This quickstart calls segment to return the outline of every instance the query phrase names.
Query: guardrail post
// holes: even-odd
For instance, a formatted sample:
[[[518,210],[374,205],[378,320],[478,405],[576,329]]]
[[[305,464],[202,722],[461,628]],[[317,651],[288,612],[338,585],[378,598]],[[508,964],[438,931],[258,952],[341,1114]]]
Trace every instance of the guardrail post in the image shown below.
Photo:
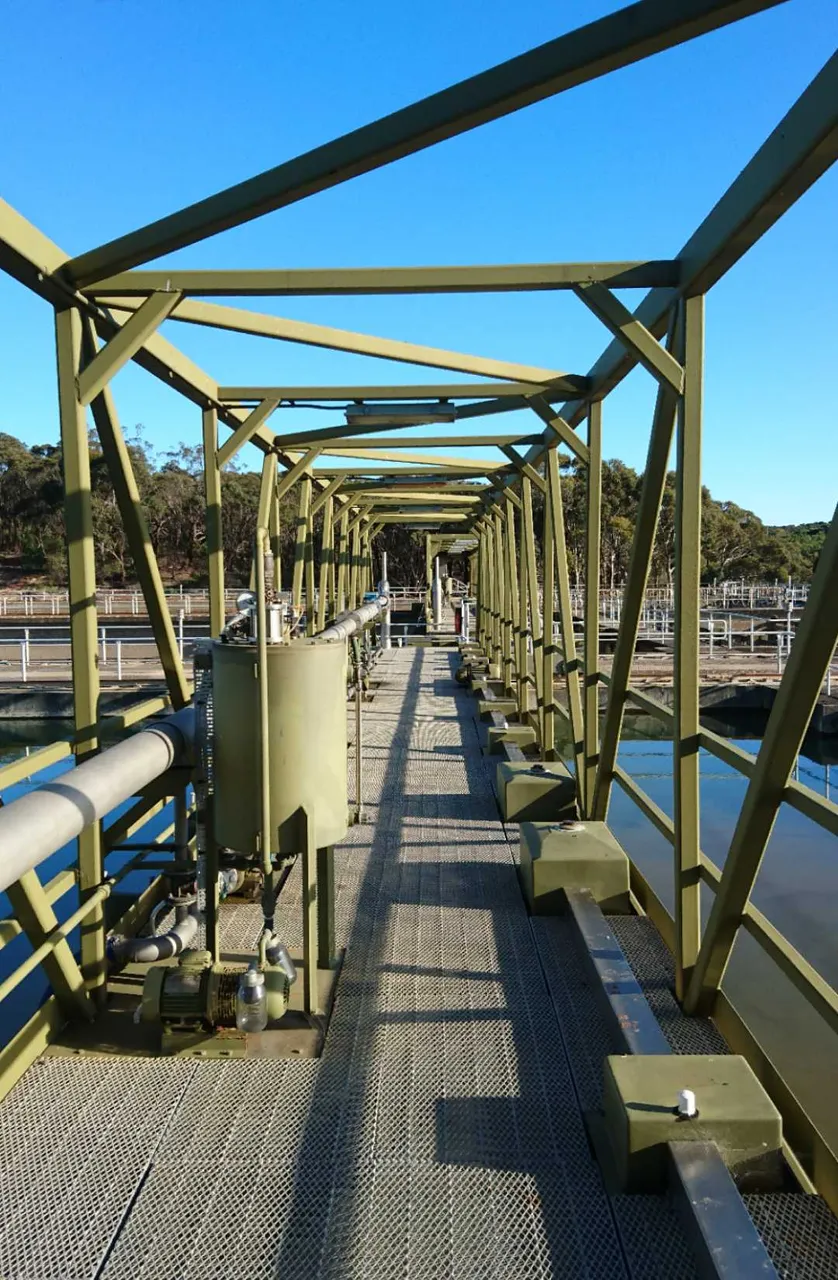
[[[21,639],[20,644],[21,678],[23,683],[27,682],[28,676],[27,649],[26,641]]]
[[[116,640],[116,657],[117,681],[121,683],[123,676],[122,653],[122,640]]]

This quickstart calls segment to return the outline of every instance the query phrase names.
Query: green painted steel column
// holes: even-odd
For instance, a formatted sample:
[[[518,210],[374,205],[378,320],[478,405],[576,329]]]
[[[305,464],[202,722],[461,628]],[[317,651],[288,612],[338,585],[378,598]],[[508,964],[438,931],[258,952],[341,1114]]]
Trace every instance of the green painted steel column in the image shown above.
[[[282,590],[281,539],[281,527],[280,508],[276,485],[275,484],[270,503],[269,526],[270,545],[274,560],[274,586],[277,593]]]
[[[296,522],[295,549],[292,582],[292,608],[298,620],[302,613],[302,600],[305,564],[306,540],[311,493],[311,478],[305,475],[300,482],[300,487]]]
[[[554,610],[556,553],[554,534],[554,524],[548,492],[543,511],[543,667],[543,684],[542,745],[544,758],[551,760],[555,759],[556,722],[555,673],[557,652],[554,640]],[[549,456],[554,457],[556,452],[551,449]]]
[[[596,401],[590,405],[588,415],[588,437],[589,459],[587,475],[584,638],[585,701],[584,708],[584,782],[581,788],[584,806],[583,812],[586,817],[592,818],[597,764],[599,751],[599,612],[601,545],[602,469],[602,401]]]
[[[509,604],[508,613],[509,620],[507,641],[509,656],[506,692],[513,696],[520,696],[520,692],[516,685],[519,657],[520,610],[518,569],[516,548],[515,509],[511,500],[507,498],[505,505],[506,536],[505,540],[506,560],[506,577]]]
[[[536,696],[538,736],[543,746],[543,717],[544,697],[543,674],[543,639],[538,594],[538,582],[532,498],[532,483],[526,474],[521,480],[522,499],[523,551],[522,560],[524,564],[529,602],[529,618],[533,647],[533,666]]]
[[[676,996],[682,1000],[700,947],[700,922],[699,673],[701,542],[701,461],[704,343],[704,297],[700,295],[683,301],[678,355],[684,368],[684,390],[678,412],[675,517],[674,649],[674,722],[673,745],[675,896],[674,904]]]
[[[688,1013],[710,1009],[722,981],[773,827],[838,640],[838,506],[820,553],[808,597],[769,718],[724,865],[724,869],[684,1002]]]
[[[329,496],[324,504],[321,546],[321,554],[317,630],[322,631],[325,627],[327,617],[331,618],[330,583],[332,571],[333,547],[333,499]]]
[[[550,509],[556,560],[563,658],[570,724],[573,743],[577,784],[577,794],[581,793],[584,765],[582,702],[578,659],[574,632],[561,484],[556,448],[549,450],[547,459],[548,489],[546,501]]]
[[[360,521],[356,521],[352,533],[351,544],[349,578],[349,599],[348,606],[349,610],[356,610],[358,602],[358,585],[360,569],[361,551],[361,540]]]
[[[211,636],[218,637],[225,624],[221,475],[217,462],[218,435],[217,426],[217,412],[214,407],[202,410],[205,503],[206,507],[205,521],[208,564],[208,581]]]
[[[313,522],[311,511],[311,480],[308,478],[309,495],[306,519],[305,544],[305,582],[306,604],[306,635],[310,637],[314,636],[316,625],[314,545]]]
[[[89,450],[85,412],[78,399],[77,381],[82,365],[82,330],[79,312],[73,308],[55,313],[59,405],[64,482],[65,530],[67,539],[72,673],[76,738],[75,755],[79,761],[99,748],[95,729],[98,719],[99,686],[96,587]],[[81,966],[87,987],[101,997],[106,979],[104,908],[100,903],[81,925]],[[95,821],[78,837],[78,881],[80,905],[100,887],[104,879],[104,861],[101,823]]]
[[[517,666],[518,688],[518,704],[523,723],[529,723],[530,701],[530,665],[528,644],[529,626],[529,598],[525,548],[526,540],[523,507],[520,516],[520,553],[518,559],[518,592],[519,600],[518,623],[518,662]]]
[[[493,521],[494,573],[496,587],[495,591],[496,605],[496,625],[494,661],[497,665],[499,678],[503,678],[505,620],[507,604],[507,594],[504,576],[503,523],[501,512],[496,510]]]
[[[338,616],[346,610],[349,543],[348,531],[349,519],[349,505],[342,510],[339,526],[338,563],[336,594],[336,609]]]

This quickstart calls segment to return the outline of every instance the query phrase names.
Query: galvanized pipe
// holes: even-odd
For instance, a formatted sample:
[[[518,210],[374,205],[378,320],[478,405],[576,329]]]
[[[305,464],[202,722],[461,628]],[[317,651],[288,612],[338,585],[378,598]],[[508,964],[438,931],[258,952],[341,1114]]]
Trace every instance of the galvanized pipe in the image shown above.
[[[327,628],[315,638],[319,641],[332,641],[346,639],[365,629],[389,608],[389,595],[379,595],[376,600],[367,603],[354,610],[346,612],[339,617]]]
[[[4,890],[112,810],[175,764],[191,762],[195,717],[193,708],[185,708],[86,761],[68,774],[45,784],[0,809],[0,891]]]

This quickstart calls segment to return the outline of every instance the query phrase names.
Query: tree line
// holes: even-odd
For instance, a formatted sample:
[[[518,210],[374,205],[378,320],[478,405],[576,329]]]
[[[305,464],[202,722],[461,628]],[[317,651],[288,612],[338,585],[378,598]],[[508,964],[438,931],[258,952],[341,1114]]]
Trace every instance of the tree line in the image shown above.
[[[6,577],[34,578],[46,585],[64,585],[67,576],[61,447],[51,444],[28,446],[10,434],[0,433],[0,550]],[[198,586],[206,581],[204,494],[201,449],[185,446],[156,457],[139,426],[127,444],[164,582]],[[826,533],[826,523],[771,527],[736,503],[716,501],[705,487],[702,497],[702,575],[704,580],[805,581],[810,578]],[[602,582],[605,587],[618,587],[625,581],[643,476],[617,459],[603,464]],[[95,433],[90,436],[90,465],[97,580],[115,586],[134,581],[133,568],[111,482]],[[222,528],[226,575],[230,586],[248,583],[260,475],[227,467],[222,475]],[[390,582],[400,585],[420,585],[425,576],[424,535],[393,524],[379,534],[377,548],[388,552]],[[581,583],[584,572],[586,487],[584,468],[571,467],[562,479],[569,567],[573,583]],[[651,575],[652,585],[671,585],[674,572],[675,530],[675,476],[669,474],[660,515]],[[296,497],[293,491],[284,502],[281,517],[282,564],[287,583],[294,550]],[[544,502],[534,491],[535,531],[540,542]]]

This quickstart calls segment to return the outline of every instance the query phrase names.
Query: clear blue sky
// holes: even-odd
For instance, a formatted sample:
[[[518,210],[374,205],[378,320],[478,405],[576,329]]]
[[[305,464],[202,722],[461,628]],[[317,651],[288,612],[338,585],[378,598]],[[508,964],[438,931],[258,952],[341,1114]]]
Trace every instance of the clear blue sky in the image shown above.
[[[5,0],[2,6],[0,145],[3,197],[74,255],[621,6],[609,0],[516,0],[427,0],[421,5],[335,0],[251,0],[243,4],[190,0]],[[834,50],[838,36],[836,0],[792,0],[782,6],[526,110],[174,255],[165,261],[199,267],[395,265],[638,258],[673,255]],[[838,346],[838,171],[833,168],[714,290],[708,298],[705,479],[715,496],[749,506],[770,523],[830,518],[835,503]],[[607,334],[570,294],[253,301],[262,310],[584,374],[607,342]],[[431,371],[167,323],[163,332],[223,383],[431,381]],[[0,275],[0,427],[34,443],[58,438],[51,308]],[[200,439],[199,411],[137,368],[127,368],[113,384],[125,429],[141,421],[157,450]],[[642,468],[654,386],[638,369],[605,404],[605,453]],[[489,429],[532,429],[534,416],[492,418]]]

